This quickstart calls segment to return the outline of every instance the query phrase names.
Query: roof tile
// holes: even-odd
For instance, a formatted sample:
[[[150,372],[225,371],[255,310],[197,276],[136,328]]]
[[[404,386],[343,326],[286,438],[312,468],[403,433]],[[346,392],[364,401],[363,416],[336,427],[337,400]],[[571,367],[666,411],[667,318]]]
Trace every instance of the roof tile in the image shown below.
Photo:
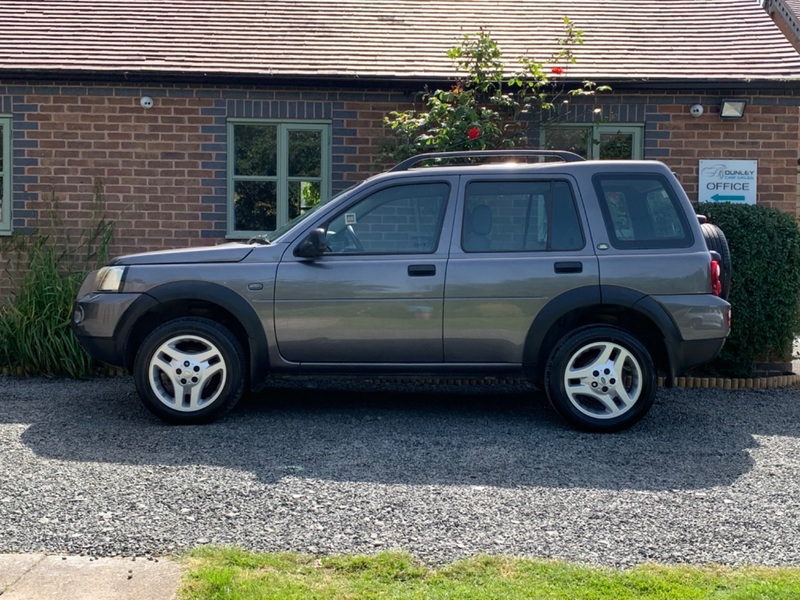
[[[562,18],[567,15],[584,34],[585,43],[576,50],[577,64],[569,66],[567,74],[570,78],[615,79],[800,79],[800,57],[755,0],[578,0],[557,4],[535,0],[190,0],[53,0],[0,2],[0,70],[191,73],[289,77],[433,78],[454,76],[453,64],[445,55],[466,34],[485,29],[497,40],[507,59],[523,55],[544,61],[556,50],[555,40],[563,34]]]

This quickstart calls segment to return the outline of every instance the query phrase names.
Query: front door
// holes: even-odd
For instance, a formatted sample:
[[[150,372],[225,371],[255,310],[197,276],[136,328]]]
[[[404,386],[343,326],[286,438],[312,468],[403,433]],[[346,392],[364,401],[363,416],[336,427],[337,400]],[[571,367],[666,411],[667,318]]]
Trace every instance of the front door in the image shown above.
[[[443,358],[442,339],[442,315],[448,240],[442,235],[447,215],[452,208],[451,196],[455,187],[450,180],[420,183],[395,184],[375,190],[356,200],[333,217],[315,225],[326,229],[328,249],[321,257],[312,260],[296,258],[289,249],[278,268],[275,295],[275,315],[276,337],[281,355],[288,361],[303,363],[376,364],[441,362]]]

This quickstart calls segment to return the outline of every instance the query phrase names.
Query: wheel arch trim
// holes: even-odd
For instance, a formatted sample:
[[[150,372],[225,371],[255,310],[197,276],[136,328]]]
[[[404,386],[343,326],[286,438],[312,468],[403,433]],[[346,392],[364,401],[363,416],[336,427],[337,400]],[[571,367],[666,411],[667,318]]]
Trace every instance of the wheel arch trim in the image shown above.
[[[676,324],[664,307],[651,297],[639,291],[619,286],[608,286],[598,285],[577,288],[554,297],[539,311],[530,328],[527,336],[523,360],[526,370],[535,373],[546,360],[547,349],[558,340],[547,340],[557,329],[557,322],[571,313],[584,309],[610,307],[618,307],[628,309],[637,313],[651,322],[658,328],[664,338],[668,372],[670,377],[674,377],[679,355],[678,347],[682,338]]]
[[[526,337],[523,363],[528,369],[535,370],[538,363],[544,341],[558,320],[570,313],[582,308],[600,304],[602,300],[600,285],[592,285],[569,290],[553,298],[539,311],[532,324]]]
[[[129,344],[134,326],[143,317],[161,305],[176,301],[201,301],[217,305],[228,312],[239,322],[246,333],[249,359],[249,373],[250,385],[253,386],[266,378],[267,371],[265,358],[268,354],[268,342],[261,321],[252,306],[240,295],[226,287],[212,282],[187,280],[162,284],[150,289],[134,302],[120,321],[114,336],[124,340],[124,358],[129,356]]]

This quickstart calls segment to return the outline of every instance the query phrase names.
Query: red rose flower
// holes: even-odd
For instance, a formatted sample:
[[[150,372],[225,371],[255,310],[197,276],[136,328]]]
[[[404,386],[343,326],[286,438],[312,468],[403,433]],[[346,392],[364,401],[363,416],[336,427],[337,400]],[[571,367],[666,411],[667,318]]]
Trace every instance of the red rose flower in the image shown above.
[[[470,140],[473,140],[479,137],[480,133],[480,131],[478,127],[474,126],[473,127],[469,129],[467,133]]]
[[[564,73],[564,69],[561,67],[556,66],[551,69],[552,74],[559,75],[563,74]]]

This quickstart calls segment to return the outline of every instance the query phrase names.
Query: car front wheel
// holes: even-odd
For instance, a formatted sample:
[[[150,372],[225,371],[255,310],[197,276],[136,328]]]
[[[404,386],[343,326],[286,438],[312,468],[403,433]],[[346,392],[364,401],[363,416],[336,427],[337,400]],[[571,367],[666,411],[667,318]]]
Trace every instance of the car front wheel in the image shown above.
[[[232,409],[242,395],[244,384],[243,352],[240,344],[230,331],[216,322],[201,318],[187,317],[167,322],[156,329],[145,339],[136,356],[133,372],[136,386],[140,397],[149,410],[167,422],[178,424],[192,424],[209,422],[219,418]]]
[[[565,336],[554,349],[549,359],[545,375],[545,386],[549,400],[559,414],[576,427],[585,431],[608,432],[624,429],[638,422],[650,409],[654,400],[657,386],[655,368],[649,352],[637,339],[625,331],[613,327],[597,326],[576,331]]]

